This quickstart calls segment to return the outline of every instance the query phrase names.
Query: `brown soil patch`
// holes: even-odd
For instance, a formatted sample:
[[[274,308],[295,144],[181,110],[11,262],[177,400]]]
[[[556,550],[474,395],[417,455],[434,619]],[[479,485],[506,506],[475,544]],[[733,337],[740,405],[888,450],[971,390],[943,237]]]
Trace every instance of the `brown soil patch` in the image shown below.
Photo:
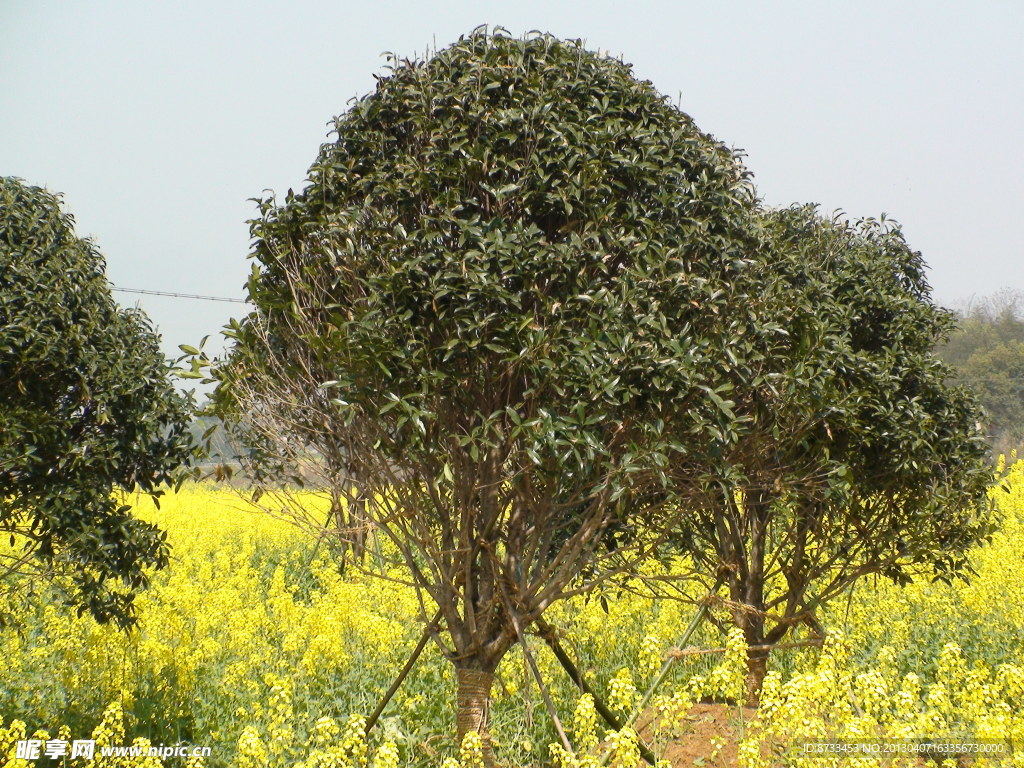
[[[745,707],[741,710],[734,705],[711,703],[700,703],[691,707],[683,718],[677,731],[661,734],[661,743],[653,743],[651,713],[640,719],[638,730],[642,738],[652,749],[658,758],[667,760],[673,768],[739,768],[738,755],[738,744],[748,735],[752,723],[756,722],[757,708]],[[760,749],[763,758],[771,758],[775,751],[776,760],[769,760],[769,765],[779,765],[779,744],[762,743]],[[911,763],[918,768],[934,768],[939,762],[932,758],[919,757]],[[958,756],[955,760],[956,768],[970,768],[976,762],[967,756]]]
[[[737,746],[758,711],[754,708],[739,709],[735,706],[702,703],[694,705],[683,717],[678,732],[661,735],[663,740],[668,739],[667,743],[653,744],[650,719],[641,719],[639,730],[642,738],[651,746],[661,759],[665,759],[675,768],[738,768]]]

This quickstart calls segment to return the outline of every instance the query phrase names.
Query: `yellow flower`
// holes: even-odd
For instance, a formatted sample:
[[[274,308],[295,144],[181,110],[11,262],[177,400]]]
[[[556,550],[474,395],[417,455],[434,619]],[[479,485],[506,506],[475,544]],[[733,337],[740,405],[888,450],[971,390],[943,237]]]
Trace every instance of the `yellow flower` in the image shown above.
[[[608,702],[611,707],[627,712],[633,705],[637,696],[637,690],[632,678],[632,674],[628,668],[623,667],[619,669],[609,684],[609,691]]]

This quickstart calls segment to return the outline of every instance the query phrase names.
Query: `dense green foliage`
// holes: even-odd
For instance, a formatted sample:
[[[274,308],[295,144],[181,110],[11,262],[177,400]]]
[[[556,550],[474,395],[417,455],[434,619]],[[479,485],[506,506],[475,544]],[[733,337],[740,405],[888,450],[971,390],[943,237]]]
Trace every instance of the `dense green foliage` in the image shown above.
[[[311,172],[311,186],[282,205],[263,201],[264,219],[255,223],[257,269],[249,288],[261,311],[244,326],[235,360],[244,357],[258,319],[278,349],[301,343],[328,376],[340,415],[373,414],[394,462],[423,449],[433,457],[439,436],[454,431],[483,448],[495,429],[512,432],[533,465],[552,467],[569,455],[579,462],[602,461],[610,434],[630,417],[629,428],[655,442],[626,459],[644,463],[650,450],[679,454],[674,436],[651,434],[667,419],[682,419],[687,429],[725,439],[735,426],[728,406],[712,391],[751,346],[744,338],[746,317],[732,284],[753,242],[749,229],[751,193],[737,160],[646,84],[633,79],[627,66],[544,36],[522,41],[476,34],[425,62],[404,63],[336,123],[337,140],[325,146]],[[506,393],[483,390],[517,379],[523,383]],[[293,329],[281,317],[302,312],[302,328]],[[505,407],[527,420],[516,430]],[[692,396],[691,408],[677,408],[681,395]],[[295,338],[309,328],[318,334]]]
[[[811,502],[841,513],[844,547],[860,542],[846,557],[887,564],[887,574],[895,579],[910,563],[927,563],[941,572],[957,572],[964,564],[959,553],[984,533],[978,512],[989,479],[975,398],[952,381],[953,372],[933,351],[949,333],[956,318],[932,301],[921,254],[909,248],[898,225],[890,221],[865,220],[855,224],[820,218],[810,206],[770,213],[767,221],[776,256],[771,268],[787,285],[781,295],[794,318],[790,327],[798,394],[781,412],[772,400],[756,414],[761,432],[788,423],[789,431],[773,435],[775,452],[771,460],[785,490],[794,494],[798,507]]]
[[[353,478],[372,519],[397,547],[423,597],[425,617],[438,605],[448,639],[433,638],[458,668],[491,673],[519,633],[568,590],[587,589],[602,574],[602,548],[645,556],[671,517],[678,540],[710,581],[726,578],[749,644],[772,643],[859,577],[878,572],[902,582],[923,565],[945,578],[964,570],[964,550],[989,532],[983,501],[987,477],[973,399],[953,385],[932,350],[950,328],[951,317],[932,303],[922,261],[891,223],[827,221],[810,206],[761,213],[738,159],[620,63],[543,35],[522,40],[478,32],[424,61],[398,61],[376,90],[335,121],[336,140],[324,145],[302,193],[262,200],[249,291],[257,310],[233,327],[233,355],[216,369],[216,402],[254,450],[255,476],[279,474],[302,455],[318,457],[328,479]],[[764,616],[780,610],[779,624],[766,631]]]
[[[133,592],[147,583],[144,567],[166,565],[168,552],[162,531],[131,516],[130,508],[112,497],[114,490],[154,492],[189,455],[192,444],[187,432],[188,401],[174,391],[156,335],[141,311],[120,309],[113,300],[101,256],[90,242],[74,236],[72,217],[62,212],[56,196],[12,178],[0,178],[0,425],[0,532],[11,537],[0,561],[0,588],[12,594],[29,587],[22,574],[59,575],[73,600],[99,619],[130,623]]]
[[[684,521],[683,542],[711,586],[716,574],[726,574],[736,620],[750,645],[775,644],[800,622],[817,628],[816,610],[866,574],[882,574],[903,584],[923,568],[946,580],[967,570],[965,551],[992,531],[985,509],[985,489],[990,477],[975,398],[951,382],[951,371],[932,351],[952,327],[954,316],[932,302],[920,254],[911,250],[893,222],[868,220],[855,223],[821,218],[813,206],[799,206],[764,213],[768,259],[758,263],[769,319],[785,315],[788,332],[764,358],[763,383],[744,392],[736,408],[749,419],[730,459],[730,472],[708,504]],[[763,659],[752,658],[754,680],[764,672]]]
[[[557,600],[624,516],[652,511],[711,475],[740,426],[729,399],[732,381],[746,378],[758,346],[743,276],[756,244],[753,193],[739,160],[622,63],[548,36],[517,39],[477,32],[425,61],[396,62],[390,74],[335,123],[336,139],[322,148],[305,190],[283,201],[263,200],[249,291],[257,310],[234,328],[236,347],[219,372],[218,401],[271,461],[302,444],[323,457],[356,457],[358,485],[374,501],[369,514],[398,547],[431,612],[435,603],[443,613],[447,640],[434,637],[458,667],[490,673],[521,631]]]

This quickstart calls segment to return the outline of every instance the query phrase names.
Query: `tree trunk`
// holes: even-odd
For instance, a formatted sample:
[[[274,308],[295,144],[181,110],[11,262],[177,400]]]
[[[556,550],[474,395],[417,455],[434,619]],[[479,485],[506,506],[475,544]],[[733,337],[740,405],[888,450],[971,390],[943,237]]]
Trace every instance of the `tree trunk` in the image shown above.
[[[737,584],[734,591],[735,599],[746,607],[737,615],[739,626],[744,630],[744,638],[748,646],[759,646],[765,643],[765,578],[764,567],[769,515],[771,500],[770,494],[762,488],[745,493],[743,505],[749,523],[750,541],[746,555],[745,584]],[[765,676],[768,650],[747,650],[747,672],[745,683],[747,706],[757,706],[759,702],[759,692]]]
[[[770,652],[766,649],[758,649],[756,650],[748,650],[746,663],[747,673],[745,682],[746,690],[746,706],[755,707],[759,705],[760,691],[766,674],[768,657]]]
[[[491,689],[494,678],[493,673],[477,669],[456,668],[457,688],[457,733],[460,746],[466,734],[473,731],[479,733],[483,744],[483,758],[485,768],[492,768],[495,764],[490,742],[489,725],[489,713]]]

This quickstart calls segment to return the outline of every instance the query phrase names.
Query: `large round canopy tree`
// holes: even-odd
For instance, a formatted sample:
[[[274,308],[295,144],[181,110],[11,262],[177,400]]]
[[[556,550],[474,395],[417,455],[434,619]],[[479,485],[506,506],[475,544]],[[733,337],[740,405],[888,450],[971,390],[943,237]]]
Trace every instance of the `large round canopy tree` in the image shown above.
[[[325,467],[348,467],[367,517],[400,553],[423,602],[424,618],[440,612],[433,639],[456,669],[458,732],[486,731],[491,681],[500,659],[551,603],[600,579],[611,549],[622,562],[624,540],[642,557],[654,534],[613,537],[633,520],[678,514],[690,489],[712,475],[738,427],[726,382],[742,375],[757,344],[744,284],[754,243],[754,194],[738,158],[622,63],[545,35],[519,39],[478,31],[423,61],[394,61],[390,73],[334,123],[335,138],[322,147],[303,192],[262,202],[262,217],[253,223],[255,265],[248,289],[256,310],[233,326],[234,349],[216,369],[220,410],[244,433],[251,470],[265,478],[269,466],[287,473],[290,458],[315,456]]]
[[[102,621],[132,624],[134,592],[147,584],[147,567],[166,565],[168,554],[164,533],[139,519],[116,496],[134,490],[155,493],[191,455],[188,399],[175,391],[156,334],[141,311],[121,309],[113,299],[101,256],[90,241],[75,236],[72,217],[62,211],[56,196],[13,178],[0,177],[0,535],[0,607],[37,586],[39,576],[55,577],[70,600]]]

